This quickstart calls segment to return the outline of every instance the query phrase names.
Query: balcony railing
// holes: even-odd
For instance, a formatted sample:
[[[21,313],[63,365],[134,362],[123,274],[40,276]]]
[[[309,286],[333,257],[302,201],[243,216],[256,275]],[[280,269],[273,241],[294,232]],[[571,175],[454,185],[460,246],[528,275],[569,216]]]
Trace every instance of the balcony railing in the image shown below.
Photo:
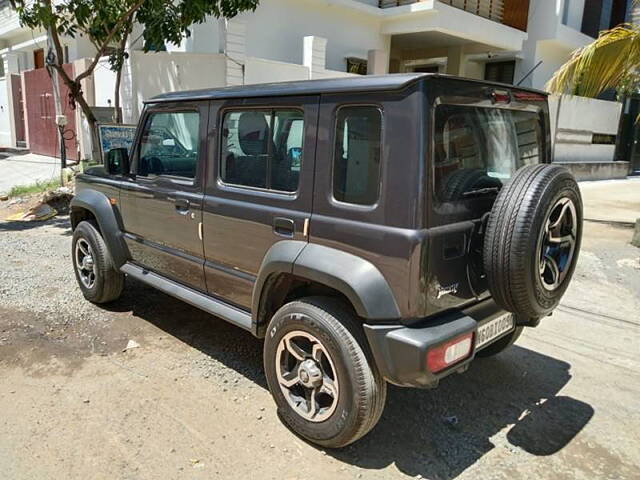
[[[9,32],[20,28],[19,20],[17,14],[13,9],[10,4],[9,0],[0,0],[0,35],[3,35]]]
[[[527,30],[527,24],[529,5],[529,0],[439,0],[440,2],[466,11],[487,19],[500,23],[525,31]],[[379,8],[387,8],[401,6],[420,2],[421,0],[379,0]]]

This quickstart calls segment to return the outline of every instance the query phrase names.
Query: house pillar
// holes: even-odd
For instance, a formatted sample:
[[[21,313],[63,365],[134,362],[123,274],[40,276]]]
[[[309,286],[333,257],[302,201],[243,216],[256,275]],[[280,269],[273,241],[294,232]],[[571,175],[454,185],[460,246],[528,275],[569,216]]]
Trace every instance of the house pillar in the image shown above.
[[[449,47],[447,50],[448,57],[447,61],[446,72],[447,74],[456,75],[461,77],[465,77],[465,60],[464,49],[461,45],[456,47]]]
[[[310,79],[316,78],[320,78],[326,67],[326,51],[327,39],[316,36],[304,36],[303,51],[303,65],[309,69]]]
[[[18,118],[19,114],[19,105],[14,105],[14,97],[12,75],[20,74],[19,61],[19,54],[14,52],[8,52],[3,55],[3,64],[6,82],[7,105],[10,131],[9,147],[17,147],[16,126],[16,121],[23,121]]]
[[[226,60],[226,84],[229,86],[240,85],[244,85],[244,70],[246,58],[246,23],[238,19],[226,20],[225,50]]]
[[[384,50],[368,50],[367,71],[367,75],[378,75],[385,74],[389,73],[389,52]]]
[[[79,106],[75,110],[75,115],[76,135],[78,143],[78,149],[79,151],[78,160],[91,159],[98,160],[93,153],[92,137],[90,127],[82,112],[82,110]],[[95,88],[93,76],[92,74],[81,81],[81,86],[85,99],[89,106],[95,106]],[[79,74],[87,69],[92,60],[88,58],[82,58],[72,62],[73,66],[73,72],[74,78]],[[97,155],[98,150],[96,145],[95,151]],[[62,85],[62,80],[59,81]]]

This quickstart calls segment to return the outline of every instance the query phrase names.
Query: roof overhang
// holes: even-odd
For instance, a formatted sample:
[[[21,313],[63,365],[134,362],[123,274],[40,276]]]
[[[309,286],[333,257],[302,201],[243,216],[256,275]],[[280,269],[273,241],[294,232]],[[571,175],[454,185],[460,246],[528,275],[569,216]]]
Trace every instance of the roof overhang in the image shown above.
[[[511,51],[518,51],[522,49],[523,43],[528,37],[527,33],[508,26],[434,0],[425,0],[402,6],[386,8],[381,8],[358,1],[352,0],[323,0],[332,7],[354,10],[362,14],[377,18],[381,23],[381,33],[385,35],[395,35],[425,32],[437,32],[453,36],[470,43],[478,43],[490,46],[496,49]]]
[[[382,9],[384,14],[381,33],[391,35],[424,32],[437,32],[458,38],[471,43],[477,43],[487,45],[497,49],[512,51],[522,50],[523,43],[527,38],[527,33],[508,26],[433,0],[392,8]]]

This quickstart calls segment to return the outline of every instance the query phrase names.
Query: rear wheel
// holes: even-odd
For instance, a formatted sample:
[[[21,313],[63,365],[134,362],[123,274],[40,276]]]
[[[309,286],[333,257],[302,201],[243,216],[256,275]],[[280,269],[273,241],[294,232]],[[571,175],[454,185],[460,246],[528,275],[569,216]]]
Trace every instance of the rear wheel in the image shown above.
[[[72,256],[75,273],[78,284],[85,298],[94,303],[105,303],[115,300],[120,296],[124,286],[124,274],[117,270],[104,241],[94,223],[90,221],[81,221],[74,231],[72,243]]]
[[[378,372],[371,358],[363,332],[347,306],[330,298],[310,297],[289,303],[276,312],[269,325],[264,347],[264,365],[269,388],[277,405],[280,416],[284,423],[297,434],[318,445],[332,448],[343,447],[362,437],[376,425],[383,411],[386,395],[386,384]]]

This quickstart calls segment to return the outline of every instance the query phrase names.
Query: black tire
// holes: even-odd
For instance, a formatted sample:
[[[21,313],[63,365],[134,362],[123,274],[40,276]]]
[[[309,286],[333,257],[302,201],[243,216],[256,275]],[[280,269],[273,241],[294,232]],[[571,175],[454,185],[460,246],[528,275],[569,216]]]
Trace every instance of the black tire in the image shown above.
[[[77,282],[85,298],[93,303],[100,304],[110,302],[119,298],[123,290],[125,277],[115,266],[106,245],[95,224],[90,221],[81,221],[74,231],[72,242],[72,259]],[[89,245],[95,267],[94,272],[95,279],[93,284],[87,285],[83,282],[82,275],[78,267],[78,257],[77,250],[79,241]]]
[[[498,354],[502,352],[512,346],[518,339],[523,331],[524,327],[518,326],[509,334],[503,337],[481,350],[476,353],[476,357],[490,357]]]
[[[268,384],[282,420],[293,432],[310,441],[323,447],[334,448],[343,447],[361,438],[376,425],[383,411],[386,397],[386,383],[379,373],[371,356],[363,330],[348,306],[334,299],[322,297],[309,297],[286,304],[275,313],[268,327],[264,347],[264,366]],[[289,403],[280,386],[276,364],[279,360],[278,347],[287,334],[293,335],[301,331],[314,336],[331,357],[339,385],[339,392],[335,409],[326,419],[318,422],[311,421],[298,413]]]
[[[525,323],[549,314],[559,303],[569,284],[575,268],[581,243],[583,211],[579,188],[572,174],[565,168],[555,165],[536,165],[524,167],[517,171],[512,179],[499,193],[488,220],[483,249],[483,261],[490,291],[496,303],[506,310],[515,313]],[[547,264],[549,235],[548,228],[558,211],[563,219],[571,218],[571,239],[560,253],[566,253],[561,268],[556,260]],[[558,281],[552,283],[546,279],[552,266]],[[542,274],[541,267],[547,265],[547,269]],[[559,228],[566,229],[564,220]]]

